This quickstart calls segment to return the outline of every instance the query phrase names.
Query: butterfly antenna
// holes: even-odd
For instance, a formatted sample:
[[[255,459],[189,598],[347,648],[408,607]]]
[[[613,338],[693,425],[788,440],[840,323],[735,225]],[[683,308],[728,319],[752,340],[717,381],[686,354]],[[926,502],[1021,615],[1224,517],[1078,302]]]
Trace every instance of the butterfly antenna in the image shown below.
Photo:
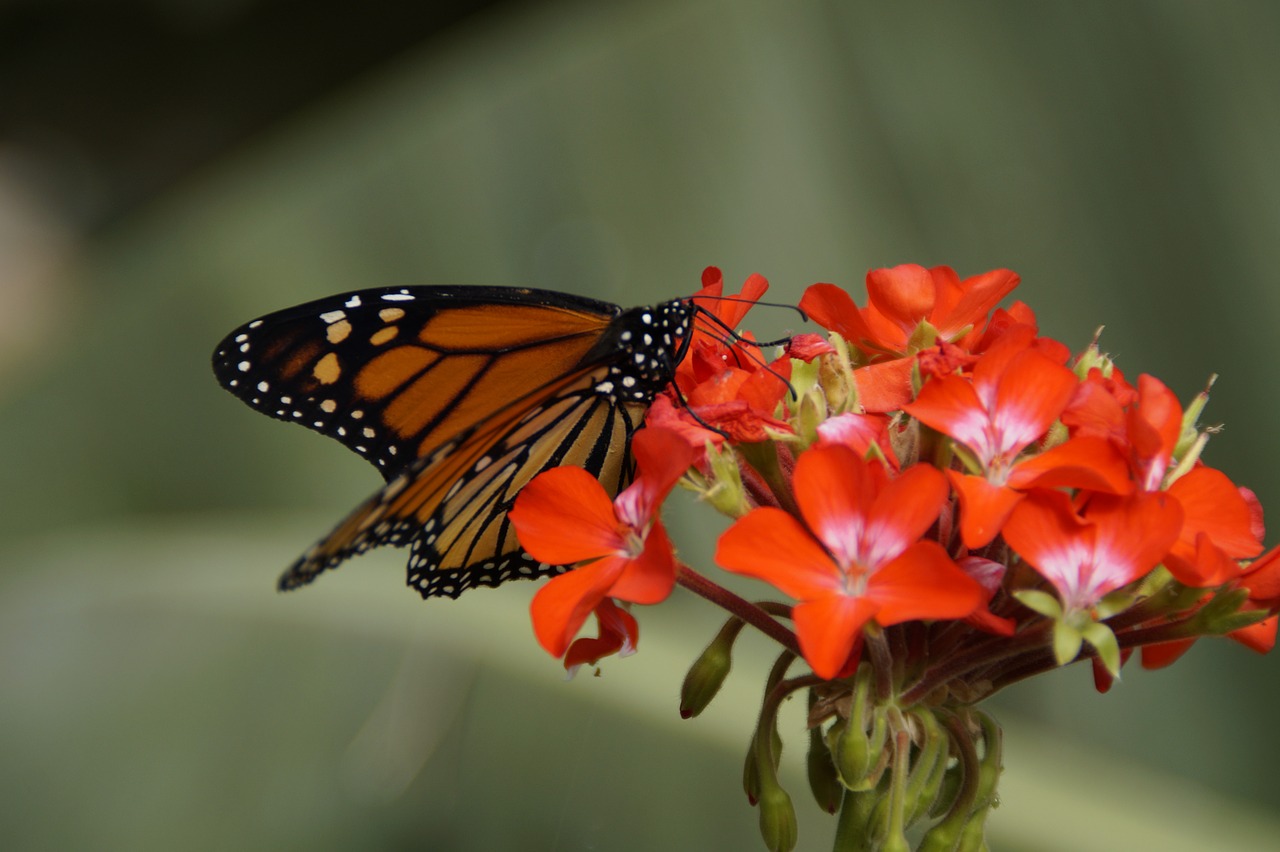
[[[792,340],[791,336],[769,341],[756,341],[740,334],[712,312],[695,305],[698,317],[707,320],[730,340],[742,344],[749,349],[760,350],[766,347],[787,345]],[[798,400],[798,394],[793,385],[770,365],[757,355],[753,359],[755,363],[777,378],[786,385],[792,400]],[[737,349],[729,345],[738,367],[742,366],[741,358]],[[778,307],[795,307],[778,304],[763,303],[754,303]],[[807,315],[798,308],[794,309],[807,321]]]
[[[696,300],[723,301],[745,303],[755,306],[777,308],[797,312],[802,322],[808,322],[810,318],[805,310],[795,305],[780,303],[758,301],[738,296],[713,296],[706,295],[691,297]]]

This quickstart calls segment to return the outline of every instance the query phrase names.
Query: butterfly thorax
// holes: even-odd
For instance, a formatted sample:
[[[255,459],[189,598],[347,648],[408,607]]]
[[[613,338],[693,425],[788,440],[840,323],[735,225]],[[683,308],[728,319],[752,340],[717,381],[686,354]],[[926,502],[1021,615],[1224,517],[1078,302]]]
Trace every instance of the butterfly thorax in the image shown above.
[[[647,404],[670,383],[676,366],[685,354],[690,338],[690,329],[696,309],[689,300],[673,300],[653,306],[639,307],[624,311],[612,322],[610,330],[582,360],[587,363],[604,361],[610,364],[607,375],[595,385],[595,392],[615,402],[635,401]],[[611,357],[605,357],[605,353],[613,353]]]

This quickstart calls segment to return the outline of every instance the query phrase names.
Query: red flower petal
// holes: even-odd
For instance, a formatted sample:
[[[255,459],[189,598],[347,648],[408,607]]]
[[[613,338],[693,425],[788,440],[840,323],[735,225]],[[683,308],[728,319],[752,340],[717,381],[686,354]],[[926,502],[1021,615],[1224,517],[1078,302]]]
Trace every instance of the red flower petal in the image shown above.
[[[619,607],[610,598],[605,598],[594,610],[598,625],[598,636],[594,638],[584,637],[576,639],[571,643],[564,657],[564,666],[571,674],[582,665],[594,665],[603,657],[615,654],[626,656],[634,652],[638,642],[638,624],[632,615]]]
[[[1086,489],[1115,494],[1125,494],[1134,490],[1128,463],[1112,442],[1100,437],[1081,436],[1069,440],[1046,451],[1023,459],[1010,472],[1007,485],[1022,491],[1033,487]]]
[[[1104,595],[1144,575],[1159,562],[1176,539],[1183,523],[1183,513],[1177,501],[1165,494],[1142,493],[1126,497],[1101,495],[1091,500],[1084,519],[1097,525],[1096,552],[1099,571],[1092,583],[1099,595]]]
[[[958,375],[949,375],[927,381],[914,402],[902,406],[903,410],[926,425],[953,438],[977,452],[985,463],[993,454],[990,446],[989,429],[991,418],[970,381]]]
[[[626,560],[621,557],[609,557],[554,577],[536,593],[531,604],[531,613],[535,635],[539,643],[554,657],[562,657],[587,618],[604,597],[625,566]]]
[[[585,470],[575,467],[558,467],[540,474],[522,489],[508,515],[516,529],[521,544],[535,559],[552,564],[567,564],[600,557],[621,549],[626,545],[619,533],[619,524],[613,504],[599,482]]]
[[[936,291],[933,277],[927,269],[916,264],[905,264],[889,268],[872,270],[867,273],[866,284],[870,304],[898,327],[897,339],[891,338],[879,341],[898,351],[903,351],[907,340],[921,321],[928,319],[932,313],[936,299]]]
[[[862,341],[871,339],[872,335],[863,318],[862,313],[848,293],[836,285],[827,283],[818,283],[807,288],[799,303],[799,307],[819,326],[838,333],[854,346],[858,346]]]
[[[1193,469],[1172,483],[1166,492],[1176,499],[1185,513],[1184,525],[1178,545],[1186,546],[1195,540],[1197,534],[1203,532],[1228,556],[1236,559],[1254,557],[1262,551],[1262,544],[1256,535],[1250,505],[1227,476],[1217,469],[1201,466]],[[1180,552],[1176,544],[1175,551]]]
[[[912,399],[911,373],[914,357],[903,357],[872,364],[856,369],[853,374],[858,393],[858,403],[868,413],[885,413],[903,408]]]
[[[654,604],[666,599],[675,585],[676,569],[672,545],[661,523],[656,521],[646,537],[644,550],[640,556],[629,560],[609,592],[610,597],[639,604]]]
[[[1197,641],[1193,638],[1172,641],[1143,646],[1141,650],[1141,660],[1142,668],[1149,670],[1155,670],[1169,666],[1183,656],[1192,646]]]
[[[838,594],[831,594],[798,604],[792,610],[798,640],[805,659],[818,676],[828,679],[838,676],[855,646],[863,626],[876,615],[877,605],[867,599]]]
[[[846,446],[814,446],[799,456],[793,476],[795,498],[807,526],[841,565],[847,566],[861,560],[860,544],[866,537],[867,513],[887,478],[883,468],[874,463],[864,462]]]
[[[641,528],[647,524],[675,484],[694,462],[697,452],[684,437],[674,431],[660,428],[644,428],[635,433],[632,442],[632,451],[636,459],[638,474],[636,481],[619,495],[615,502],[618,518],[635,529]]]
[[[946,316],[942,316],[940,311],[935,313],[933,323],[948,339],[968,325],[980,326],[997,303],[1018,286],[1021,278],[1009,269],[996,269],[965,279],[961,285],[962,295],[958,302],[948,306]],[[936,281],[939,277],[941,269],[954,274],[947,266],[932,270]]]
[[[817,426],[818,439],[815,446],[843,445],[851,449],[861,458],[866,458],[873,445],[877,446],[893,468],[898,469],[899,463],[894,453],[889,435],[889,419],[882,415],[847,413],[828,418]]]
[[[1063,411],[1078,385],[1078,381],[1073,373],[1036,350],[1026,350],[1012,359],[1000,378],[997,386],[994,403],[990,408],[991,421],[1003,437],[1002,448],[1012,453],[1020,451],[1044,434]],[[979,384],[980,360],[975,369],[975,385]]]
[[[676,406],[669,395],[664,394],[657,397],[647,412],[645,420],[646,426],[676,432],[695,452],[695,458],[699,459],[704,455],[707,441],[717,446],[721,445],[725,440],[724,436],[705,427],[693,419],[687,408]]]
[[[984,599],[983,587],[955,564],[940,545],[930,539],[917,543],[896,559],[880,568],[870,577],[866,596],[881,606],[875,616],[877,623],[886,626],[914,619],[953,619],[968,616],[982,606]]]
[[[786,347],[786,356],[808,362],[819,356],[836,352],[835,347],[820,335],[811,333],[803,333],[792,336]]]
[[[1004,523],[1002,531],[1004,539],[1016,552],[1057,588],[1064,599],[1078,586],[1080,566],[1089,560],[1094,548],[1095,528],[1080,519],[1073,510],[1068,496],[1063,492],[1036,490],[1025,497]]]
[[[715,561],[726,570],[764,580],[794,599],[808,599],[838,591],[843,588],[843,579],[840,571],[829,555],[799,522],[783,510],[765,507],[755,509],[734,523],[719,539]]]
[[[1145,374],[1139,376],[1138,389],[1138,402],[1126,413],[1127,437],[1136,458],[1142,462],[1144,487],[1149,490],[1158,489],[1181,433],[1182,410],[1175,395],[1155,377]]]
[[[1249,600],[1260,606],[1274,610],[1280,606],[1280,546],[1270,550],[1254,561],[1244,570],[1244,574],[1235,585],[1249,589]]]
[[[864,557],[869,565],[878,566],[896,557],[919,540],[937,519],[950,494],[946,479],[937,469],[927,464],[916,464],[887,483],[876,497],[867,514],[866,527],[867,544],[862,548]]]
[[[961,537],[966,548],[977,549],[990,543],[1002,530],[1014,509],[1023,498],[1024,494],[1006,486],[993,485],[981,476],[963,474],[950,469],[947,473],[952,485],[959,497]]]
[[[1280,623],[1280,618],[1274,615],[1258,623],[1230,632],[1228,636],[1249,648],[1259,653],[1267,653],[1273,649],[1276,643],[1277,633],[1277,627]]]

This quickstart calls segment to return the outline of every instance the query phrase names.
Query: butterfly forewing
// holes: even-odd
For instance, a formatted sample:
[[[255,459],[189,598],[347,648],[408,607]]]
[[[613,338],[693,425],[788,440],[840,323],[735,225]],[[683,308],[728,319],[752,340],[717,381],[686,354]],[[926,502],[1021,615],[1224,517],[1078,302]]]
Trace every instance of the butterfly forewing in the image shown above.
[[[337,296],[281,311],[250,322],[226,336],[214,355],[214,372],[222,385],[251,406],[275,418],[296,423],[334,438],[377,466],[387,478],[512,403],[512,389],[520,396],[574,370],[619,310],[609,303],[545,291],[516,289],[419,287],[367,290]]]

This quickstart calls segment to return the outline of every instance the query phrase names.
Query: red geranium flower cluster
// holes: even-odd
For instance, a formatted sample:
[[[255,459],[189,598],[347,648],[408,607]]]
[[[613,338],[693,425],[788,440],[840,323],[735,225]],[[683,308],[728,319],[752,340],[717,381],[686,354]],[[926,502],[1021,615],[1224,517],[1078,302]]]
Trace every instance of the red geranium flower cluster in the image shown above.
[[[1207,398],[1203,393],[1185,410],[1162,382],[1145,374],[1131,384],[1095,343],[1074,355],[1064,344],[1040,335],[1034,313],[1023,303],[997,308],[1019,277],[1003,269],[962,280],[949,268],[905,265],[868,273],[866,307],[832,284],[810,286],[799,306],[831,336],[797,335],[775,356],[737,327],[768,286],[761,276],[749,277],[738,297],[724,297],[720,271],[708,268],[695,302],[704,312],[671,389],[655,403],[634,442],[638,478],[614,501],[581,469],[556,469],[536,478],[520,495],[510,516],[527,551],[542,561],[580,566],[550,581],[533,600],[534,630],[543,647],[572,667],[636,647],[637,625],[627,606],[664,600],[677,582],[723,606],[733,616],[687,676],[681,711],[696,716],[728,673],[732,644],[745,623],[776,637],[784,649],[774,669],[744,778],[770,849],[795,845],[794,811],[777,781],[776,708],[798,689],[810,693],[810,782],[820,805],[844,812],[863,848],[898,848],[908,825],[924,821],[935,848],[957,848],[961,837],[981,838],[999,764],[998,727],[974,706],[982,698],[1016,681],[1077,659],[1091,659],[1099,689],[1108,689],[1131,650],[1142,647],[1145,666],[1168,665],[1200,636],[1228,635],[1261,652],[1274,645],[1280,601],[1280,554],[1262,552],[1261,509],[1252,494],[1200,460],[1208,436],[1194,425]],[[725,570],[762,580],[789,600],[751,604],[677,561],[657,511],[677,480],[734,519],[719,539],[715,560]],[[592,611],[601,625],[599,638],[574,639]],[[789,667],[802,657],[811,672],[787,678]]]

